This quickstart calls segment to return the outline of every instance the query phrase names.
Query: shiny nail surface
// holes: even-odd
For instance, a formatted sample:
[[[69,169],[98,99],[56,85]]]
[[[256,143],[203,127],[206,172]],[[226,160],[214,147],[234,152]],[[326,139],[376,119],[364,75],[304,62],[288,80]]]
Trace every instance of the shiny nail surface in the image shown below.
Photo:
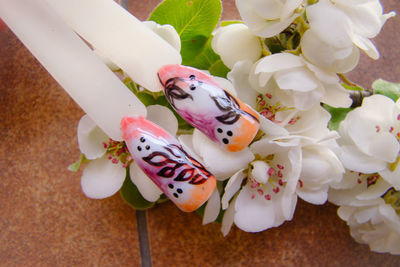
[[[175,64],[163,66],[158,73],[159,79],[167,99],[180,116],[193,126],[201,131],[205,134],[212,140],[220,145],[227,150],[233,152],[239,151],[247,147],[254,138],[259,128],[259,115],[250,107],[225,90],[210,76],[194,68]]]
[[[170,199],[183,211],[189,212],[195,210],[208,200],[215,188],[216,184],[216,179],[211,173],[207,171],[203,165],[197,161],[184,151],[178,140],[162,128],[142,117],[124,117],[121,122],[121,129],[123,133],[123,138],[133,159],[143,171],[161,190]]]

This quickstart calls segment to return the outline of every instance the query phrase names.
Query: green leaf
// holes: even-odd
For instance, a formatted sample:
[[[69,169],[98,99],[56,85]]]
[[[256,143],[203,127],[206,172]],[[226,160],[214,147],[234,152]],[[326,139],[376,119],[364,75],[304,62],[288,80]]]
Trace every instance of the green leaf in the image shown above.
[[[364,91],[364,87],[363,89],[362,87],[358,85],[352,86],[345,83],[341,83],[341,84],[345,89],[355,91]]]
[[[217,76],[221,77],[226,78],[227,74],[230,70],[227,66],[225,66],[220,57],[220,56],[215,53],[212,48],[211,44],[212,38],[209,38],[209,39],[203,50],[194,58],[193,59],[190,65],[196,68],[205,70],[209,70],[211,75]]]
[[[181,45],[182,65],[189,65],[193,58],[201,52],[206,44],[212,32],[219,21],[222,9],[222,5],[220,0],[164,0],[153,12],[148,19],[156,22],[161,25],[168,24],[172,25],[178,33],[181,39]]]
[[[222,21],[220,22],[220,26],[223,27],[233,24],[244,24],[244,22],[243,21],[233,20],[225,20],[227,21]]]
[[[68,166],[68,170],[75,172],[77,172],[82,164],[88,161],[83,153],[81,153],[80,158],[78,161]]]
[[[135,209],[142,210],[144,210],[153,207],[155,204],[155,202],[150,202],[144,199],[142,195],[140,193],[138,189],[132,182],[130,178],[128,169],[127,167],[127,172],[125,180],[120,190],[121,195],[124,200]]]
[[[382,79],[377,79],[379,80],[374,81],[372,85],[375,94],[379,94],[384,95],[390,98],[394,101],[396,102],[400,96],[400,83],[394,83],[386,81]]]
[[[354,109],[350,108],[337,108],[330,106],[326,104],[323,104],[323,106],[331,115],[331,119],[328,125],[329,129],[333,130],[337,130],[339,127],[341,121],[344,120],[348,112],[349,112]]]

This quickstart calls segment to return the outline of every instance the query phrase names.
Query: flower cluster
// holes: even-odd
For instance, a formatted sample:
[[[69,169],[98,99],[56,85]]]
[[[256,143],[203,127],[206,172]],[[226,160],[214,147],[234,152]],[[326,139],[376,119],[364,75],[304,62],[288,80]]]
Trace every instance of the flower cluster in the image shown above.
[[[148,105],[148,118],[177,136],[187,152],[202,163],[218,180],[217,187],[205,206],[203,224],[222,218],[222,233],[227,236],[233,224],[244,231],[256,232],[279,226],[293,217],[298,197],[311,204],[322,205],[328,200],[340,206],[338,215],[350,225],[351,235],[359,242],[369,244],[373,251],[400,254],[400,171],[397,167],[400,157],[400,103],[382,95],[365,97],[361,107],[353,108],[350,87],[343,74],[355,68],[358,63],[361,50],[375,60],[380,56],[371,39],[377,35],[388,18],[395,16],[394,11],[384,15],[380,0],[262,0],[235,0],[243,22],[228,22],[214,31],[209,43],[212,49],[208,58],[220,58],[225,65],[217,72],[214,65],[206,67],[211,73],[223,74],[218,80],[225,88],[260,114],[260,130],[251,144],[240,152],[227,152],[198,130],[190,127],[163,105],[161,93],[146,94],[146,89],[134,87],[133,92],[147,101],[149,97],[158,105]],[[85,115],[78,125],[78,139],[81,151],[90,162],[82,173],[82,188],[87,197],[98,198],[108,197],[118,191],[124,183],[127,168],[128,176],[147,202],[156,202],[163,194],[134,162],[128,152],[124,143],[111,140]],[[178,34],[171,25],[160,26],[154,22],[145,23],[184,55],[190,55],[187,42],[180,42]],[[340,110],[340,128],[332,124],[331,110]],[[188,61],[194,67],[204,66],[203,62]],[[156,12],[150,17],[157,18]]]
[[[311,204],[322,204],[328,199],[340,206],[339,214],[350,226],[352,234],[357,241],[369,244],[374,251],[398,253],[399,235],[399,217],[396,212],[398,203],[399,176],[397,166],[400,146],[399,142],[397,105],[385,96],[366,97],[362,107],[349,113],[337,132],[329,129],[328,123],[332,116],[321,107],[346,108],[352,104],[349,91],[344,88],[339,77],[356,67],[361,49],[374,60],[380,56],[370,39],[376,36],[387,19],[395,13],[384,14],[379,1],[332,1],[328,0],[312,1],[252,1],[236,0],[236,4],[245,24],[231,24],[216,30],[212,46],[231,70],[228,75],[241,99],[252,105],[263,117],[262,134],[249,148],[247,157],[241,166],[232,164],[231,176],[225,188],[222,198],[222,209],[226,210],[221,229],[225,235],[233,223],[243,230],[252,232],[264,230],[279,225],[292,218],[298,196]],[[193,138],[193,146],[201,146],[201,157],[207,162],[211,154],[206,145]],[[225,156],[245,158],[241,155],[232,155]]]
[[[341,146],[340,158],[347,170],[344,178],[340,183],[333,185],[329,193],[329,200],[340,207],[338,211],[339,216],[350,226],[351,234],[358,242],[369,244],[371,250],[379,252],[388,252],[400,255],[400,177],[398,168],[400,147],[400,101],[395,102],[386,96],[376,94],[364,99],[362,106],[350,111],[340,125],[339,132],[341,136],[340,142]]]

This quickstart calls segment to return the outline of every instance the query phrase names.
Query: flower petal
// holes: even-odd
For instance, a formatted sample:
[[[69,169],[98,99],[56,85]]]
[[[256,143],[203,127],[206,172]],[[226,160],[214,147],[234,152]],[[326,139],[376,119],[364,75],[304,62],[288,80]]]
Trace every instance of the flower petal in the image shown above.
[[[324,95],[320,101],[334,107],[350,107],[352,103],[352,99],[351,99],[349,94],[341,85],[337,84],[334,84],[330,85],[326,85],[324,86],[326,90]]]
[[[241,229],[247,232],[258,232],[272,227],[277,226],[282,223],[282,221],[276,222],[275,219],[275,211],[272,202],[266,203],[268,202],[256,199],[252,199],[252,192],[249,188],[249,186],[245,186],[240,192],[236,199],[235,208],[236,212],[234,217],[234,221],[237,226]]]
[[[227,26],[219,28],[215,33],[215,36],[212,40],[212,47],[217,54],[219,54],[224,64],[230,68],[232,68],[236,62],[243,60],[249,60],[254,62],[260,58],[262,53],[262,49],[258,37],[253,34],[245,24],[232,24]]]
[[[375,60],[377,60],[379,57],[380,56],[378,51],[373,43],[369,39],[359,35],[354,35],[352,39],[355,45],[356,45],[361,49],[370,57]]]
[[[290,70],[277,71],[274,77],[280,89],[287,90],[292,90],[302,92],[308,92],[313,90],[319,86],[318,82],[313,74],[307,69],[303,67],[299,67],[295,68],[291,68]]]
[[[221,227],[221,231],[224,237],[229,233],[234,221],[235,211],[235,207],[236,199],[235,197],[232,201],[232,202],[226,210],[224,214]]]
[[[202,158],[205,165],[210,172],[213,173],[216,178],[220,180],[223,180],[229,177],[235,173],[240,169],[247,167],[248,163],[254,159],[254,156],[248,147],[238,152],[229,152],[224,150],[217,145],[213,142],[206,136],[198,130],[196,128],[193,135],[193,145],[195,150]]]
[[[240,188],[243,181],[246,177],[246,174],[242,172],[245,169],[241,169],[230,178],[226,186],[225,187],[225,192],[223,196],[221,201],[222,203],[222,209],[224,210],[228,208],[229,202],[230,200],[236,193]]]
[[[305,66],[304,65],[304,63],[301,57],[293,55],[294,54],[284,53],[278,53],[263,58],[258,61],[256,66],[255,68],[255,72],[256,74],[263,73],[271,73],[282,70]]]
[[[376,158],[370,157],[366,155],[353,146],[343,145],[345,146],[341,146],[341,152],[339,156],[345,168],[349,169],[353,171],[361,172],[366,173],[373,173],[382,170],[386,167],[386,163],[383,161],[377,161]]]
[[[157,201],[162,193],[162,192],[154,183],[142,170],[134,161],[130,166],[130,176],[131,180],[137,187],[142,196],[149,202],[153,202]]]
[[[101,158],[97,159],[90,162],[83,171],[81,182],[81,186],[84,193],[87,197],[96,199],[100,199],[105,198],[111,196],[117,192],[121,187],[124,181],[126,174],[126,170],[122,167],[121,163],[114,164],[104,156]]]
[[[232,69],[228,74],[228,80],[232,81],[233,85],[237,91],[238,98],[254,108],[256,107],[256,100],[258,93],[256,90],[253,90],[249,82],[249,73],[253,64],[251,61],[248,60],[244,61],[240,61],[236,63]]]
[[[350,37],[351,33],[352,26],[350,18],[346,14],[346,13],[335,7],[335,5],[330,1],[319,1],[318,3],[307,7],[307,18],[309,19],[311,28],[319,37],[323,42],[331,45],[338,48],[350,47],[352,45],[352,41]]]
[[[204,213],[202,224],[204,225],[212,222],[216,220],[219,214],[221,206],[220,197],[218,190],[217,186],[207,202]]]
[[[297,190],[297,195],[302,199],[305,201],[315,205],[321,205],[325,203],[327,201],[328,197],[328,186],[325,186],[323,190],[322,189],[318,190],[308,190],[305,188],[304,188]]]
[[[77,132],[78,138],[78,142],[80,150],[85,156],[88,159],[95,159],[100,157],[105,154],[106,149],[103,143],[107,143],[109,138],[94,122],[88,115],[84,115],[80,120],[78,124]]]
[[[301,46],[303,54],[309,61],[318,66],[326,70],[337,73],[345,73],[350,71],[355,68],[359,61],[360,54],[359,49],[355,45],[351,44],[347,47],[336,47],[328,43],[326,43],[311,29],[306,31],[301,39]]]

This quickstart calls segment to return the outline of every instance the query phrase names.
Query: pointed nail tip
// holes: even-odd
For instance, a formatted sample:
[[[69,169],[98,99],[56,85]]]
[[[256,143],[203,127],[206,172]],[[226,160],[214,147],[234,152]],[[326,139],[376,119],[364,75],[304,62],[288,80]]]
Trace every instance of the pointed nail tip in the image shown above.
[[[122,118],[120,124],[120,128],[122,132],[123,136],[123,139],[126,140],[127,138],[127,134],[129,127],[133,124],[139,123],[138,122],[139,120],[143,118],[143,117],[126,116]]]

